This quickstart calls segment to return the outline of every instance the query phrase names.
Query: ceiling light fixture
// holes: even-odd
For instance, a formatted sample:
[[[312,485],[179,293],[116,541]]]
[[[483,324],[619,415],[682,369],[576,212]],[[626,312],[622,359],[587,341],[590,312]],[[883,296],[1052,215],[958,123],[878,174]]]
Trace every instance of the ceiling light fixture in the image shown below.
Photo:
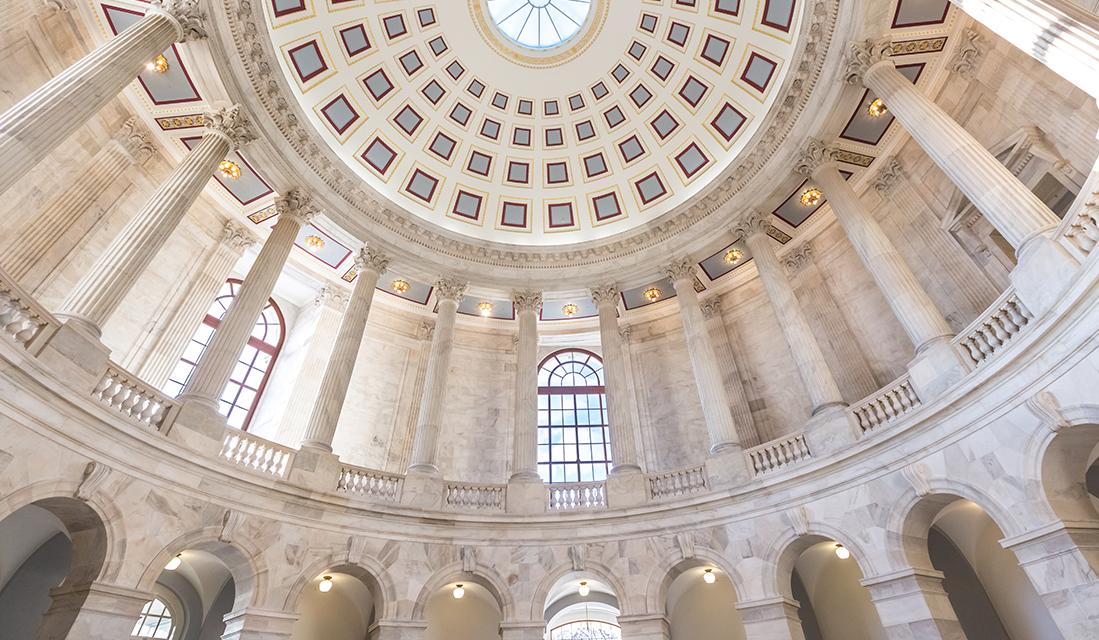
[[[661,292],[657,288],[653,287],[645,291],[644,296],[649,303],[654,302],[658,300],[661,296]]]
[[[181,554],[178,554],[170,560],[164,567],[166,570],[173,571],[177,569],[182,563]]]
[[[226,160],[221,162],[218,167],[218,171],[226,178],[233,179],[240,177],[241,171],[238,165],[230,161]]]
[[[408,291],[410,286],[406,281],[400,280],[395,280],[392,284],[392,288],[399,293],[404,293]]]
[[[837,543],[836,547],[835,552],[838,558],[845,560],[849,558],[851,554],[849,550],[842,545]]]
[[[165,72],[169,67],[168,62],[164,56],[160,55],[152,62],[146,64],[147,69],[159,73]]]
[[[590,594],[590,589],[588,586],[586,581],[581,581],[579,587],[578,592],[581,597],[586,597]]]
[[[868,106],[868,114],[874,117],[879,117],[888,112],[888,109],[880,98],[875,100]]]
[[[724,255],[724,261],[729,264],[734,265],[738,264],[742,260],[743,256],[742,252],[736,249],[733,249]]]
[[[306,237],[305,241],[306,247],[308,250],[315,253],[325,246],[324,240],[317,236],[310,235]]]
[[[332,588],[333,584],[332,581],[332,577],[329,575],[324,575],[322,580],[318,587],[320,592],[325,593],[329,592]]]
[[[482,316],[488,316],[492,313],[494,308],[492,304],[488,302],[483,302],[478,305],[477,309]]]
[[[460,599],[464,596],[465,592],[463,585],[458,583],[453,591],[453,595],[455,599]]]
[[[716,576],[711,568],[705,568],[703,578],[707,584],[713,584],[716,580]]]
[[[567,316],[571,317],[576,314],[577,314],[579,310],[577,305],[571,303],[565,305],[562,309],[563,313]]]
[[[822,198],[822,192],[816,188],[805,191],[801,196],[801,201],[803,205],[809,206],[813,206],[819,203]]]

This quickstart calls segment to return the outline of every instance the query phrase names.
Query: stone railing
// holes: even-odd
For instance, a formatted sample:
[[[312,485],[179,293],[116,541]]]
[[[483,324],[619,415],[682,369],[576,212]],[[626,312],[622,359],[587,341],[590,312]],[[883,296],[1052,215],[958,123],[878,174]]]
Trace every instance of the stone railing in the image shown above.
[[[811,454],[803,432],[770,441],[749,449],[744,452],[750,467],[756,476],[772,471],[787,467],[811,457]]]
[[[144,425],[160,430],[166,416],[174,404],[172,399],[113,363],[109,363],[107,370],[100,382],[91,394],[120,413]]]
[[[233,463],[255,471],[274,476],[284,477],[293,454],[293,450],[258,437],[230,428],[226,434],[219,457]]]
[[[502,485],[476,485],[447,483],[446,488],[445,504],[449,507],[460,509],[502,511],[505,507],[505,495],[506,487]]]
[[[606,506],[605,482],[591,482],[589,483],[580,483],[548,485],[549,509],[554,510],[571,510],[602,507]]]
[[[649,477],[650,497],[654,499],[678,496],[698,491],[705,489],[706,474],[702,466],[667,472]]]
[[[1087,205],[1082,212],[1069,222],[1068,226],[1063,235],[1064,239],[1085,258],[1092,252],[1099,240],[1099,205],[1092,203]]]
[[[365,497],[394,502],[399,502],[403,485],[403,477],[401,476],[363,468],[343,466],[337,484],[337,491],[349,493]]]
[[[1014,288],[1008,288],[986,313],[979,317],[951,341],[978,366],[996,353],[1013,337],[1019,333],[1034,317],[1015,294]]]
[[[858,426],[861,434],[866,434],[881,426],[894,420],[921,404],[915,391],[910,384],[909,376],[907,373],[874,394],[856,403],[847,409],[848,414]]]
[[[24,347],[48,325],[57,326],[59,323],[46,310],[42,308],[28,295],[23,292],[7,275],[0,272],[0,329],[20,345]]]

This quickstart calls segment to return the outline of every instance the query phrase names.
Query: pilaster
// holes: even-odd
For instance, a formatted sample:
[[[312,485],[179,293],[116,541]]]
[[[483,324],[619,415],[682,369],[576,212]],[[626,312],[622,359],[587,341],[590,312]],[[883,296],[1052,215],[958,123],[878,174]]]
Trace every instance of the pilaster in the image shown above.
[[[144,606],[154,598],[153,594],[99,582],[71,585],[65,584],[50,591],[51,606],[44,615],[34,640],[117,640],[121,638],[129,638]]]
[[[628,616],[619,616],[617,620],[622,632],[622,640],[670,640],[669,620],[662,614],[641,614]]]
[[[942,586],[943,574],[937,571],[909,568],[886,575],[862,579],[860,583],[868,589],[889,638],[918,638],[922,640],[966,640],[966,636]]]
[[[735,356],[721,310],[722,306],[721,298],[714,296],[701,302],[700,307],[707,326],[729,401],[729,405],[741,444],[745,447],[751,448],[762,442],[750,408],[748,397],[740,371],[738,360]]]
[[[231,612],[225,616],[225,633],[220,637],[224,640],[285,640],[291,637],[292,628],[301,614],[288,612],[247,608]]]
[[[745,629],[747,640],[806,640],[798,613],[799,602],[780,596],[760,600],[736,602],[735,606],[740,613]]]

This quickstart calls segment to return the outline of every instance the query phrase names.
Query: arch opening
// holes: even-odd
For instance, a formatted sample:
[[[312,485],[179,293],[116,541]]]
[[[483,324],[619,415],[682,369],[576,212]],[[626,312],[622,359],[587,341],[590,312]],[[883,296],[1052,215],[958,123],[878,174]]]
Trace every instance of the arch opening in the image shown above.
[[[787,585],[791,596],[799,602],[799,615],[806,640],[881,640],[887,636],[868,589],[860,583],[865,576],[854,551],[835,541],[819,536],[802,536],[791,565]]]
[[[438,588],[428,599],[424,611],[427,626],[423,640],[487,640],[501,637],[500,624],[503,618],[503,611],[500,603],[484,580],[473,576],[467,579],[463,576]]]
[[[690,640],[694,638],[706,638],[714,640],[747,640],[747,635],[740,612],[735,606],[738,600],[735,587],[729,575],[717,567],[701,561],[691,560],[676,565],[669,574],[664,607],[669,621],[670,640]]]
[[[621,611],[618,597],[613,588],[597,574],[586,571],[572,571],[560,577],[550,589],[547,595],[543,615],[546,625],[546,640],[577,640],[590,638],[604,640],[619,640],[622,636],[618,621]]]

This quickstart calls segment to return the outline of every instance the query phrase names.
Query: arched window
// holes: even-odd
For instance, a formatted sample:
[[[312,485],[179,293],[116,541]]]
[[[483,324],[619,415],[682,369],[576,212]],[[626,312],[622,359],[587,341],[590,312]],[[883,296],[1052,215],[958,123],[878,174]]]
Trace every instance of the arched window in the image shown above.
[[[171,611],[161,599],[157,598],[146,604],[142,610],[141,615],[131,635],[136,638],[143,638],[163,640],[172,640],[175,627]]]
[[[275,360],[283,343],[284,332],[284,321],[281,312],[273,299],[269,299],[254,327],[248,342],[241,354],[220,400],[220,412],[227,416],[228,426],[240,429],[246,429],[266,383]],[[177,396],[185,387],[199,360],[241,285],[241,280],[231,279],[225,283],[169,379],[163,391],[173,397]]]
[[[621,628],[611,623],[595,620],[580,620],[561,625],[551,630],[550,640],[621,640]]]
[[[595,354],[581,350],[564,350],[551,355],[542,362],[538,376],[538,471],[543,481],[548,483],[604,481],[612,465],[607,409],[602,362]]]

